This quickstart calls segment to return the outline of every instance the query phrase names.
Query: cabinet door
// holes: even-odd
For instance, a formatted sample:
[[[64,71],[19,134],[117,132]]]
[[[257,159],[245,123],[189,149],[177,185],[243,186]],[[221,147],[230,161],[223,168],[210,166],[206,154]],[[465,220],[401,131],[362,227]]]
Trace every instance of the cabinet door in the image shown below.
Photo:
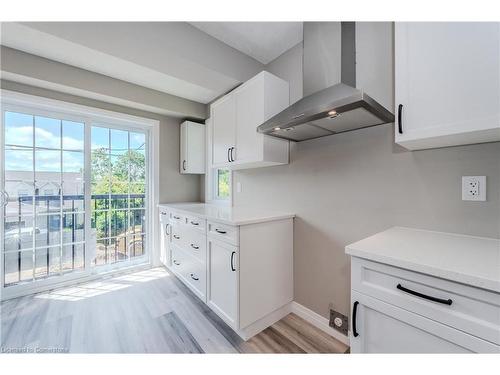
[[[238,300],[238,248],[209,238],[208,245],[208,273],[209,277],[208,296],[208,304],[212,309],[216,313],[233,328],[237,328]]]
[[[396,23],[395,30],[395,102],[396,120],[395,141],[410,149],[419,149],[498,140],[500,113],[500,64],[500,23],[416,23]],[[397,121],[401,111],[401,124]]]
[[[180,145],[180,173],[185,174],[201,174],[205,173],[205,125],[187,121],[181,124]]]
[[[260,161],[263,157],[263,135],[257,132],[257,127],[264,122],[264,111],[265,107],[264,98],[264,76],[259,76],[249,81],[240,89],[235,93],[236,97],[236,143],[234,155],[234,159],[239,163],[249,161]]]
[[[500,347],[496,345],[440,323],[352,290],[351,299],[352,312],[351,319],[350,345],[352,353],[448,353],[491,352],[496,353],[500,352]],[[358,335],[354,337],[354,327]]]
[[[184,174],[187,173],[188,161],[188,124],[185,122],[181,124],[180,129],[180,156],[179,161],[180,165],[179,166],[180,173]]]
[[[229,164],[229,157],[230,149],[235,146],[236,111],[236,102],[235,95],[229,94],[216,103],[212,104],[212,155],[213,167],[221,167]]]
[[[169,211],[162,211],[160,214],[160,262],[166,266],[170,268],[171,264],[171,248],[170,250],[171,242],[171,229],[169,221]]]

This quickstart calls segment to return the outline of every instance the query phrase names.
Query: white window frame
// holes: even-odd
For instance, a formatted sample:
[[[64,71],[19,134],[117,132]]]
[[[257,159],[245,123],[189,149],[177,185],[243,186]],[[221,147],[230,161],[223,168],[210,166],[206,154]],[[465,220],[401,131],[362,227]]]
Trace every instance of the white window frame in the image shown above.
[[[36,114],[77,121],[85,123],[85,144],[90,145],[90,131],[92,123],[106,124],[111,127],[114,125],[118,128],[146,132],[148,140],[147,155],[149,161],[147,171],[148,188],[146,192],[148,207],[146,246],[149,250],[147,262],[140,264],[129,263],[130,268],[147,268],[159,264],[159,224],[158,220],[159,186],[159,121],[112,111],[12,91],[6,90],[0,90],[0,140],[3,144],[3,112],[7,110],[11,111],[30,112],[36,111]],[[3,246],[3,240],[0,246],[0,300],[9,299],[50,289],[57,287],[102,277],[103,272],[96,274],[94,269],[90,267],[90,257],[86,256],[86,265],[85,272],[76,272],[54,278],[40,280],[25,284],[4,287]],[[85,171],[90,171],[90,157],[85,157]],[[90,196],[90,183],[85,183],[86,198]],[[86,215],[86,228],[90,229],[90,215]],[[108,272],[122,272],[123,268],[115,269],[109,268]],[[3,179],[3,163],[0,163],[0,179]],[[0,230],[3,234],[3,219],[0,219]],[[90,200],[85,205],[90,208]]]
[[[205,121],[206,129],[206,163],[205,186],[205,203],[214,204],[224,206],[233,206],[233,174],[231,170],[229,170],[229,189],[230,193],[228,198],[221,198],[217,196],[218,182],[218,169],[225,169],[223,168],[213,168],[212,163],[212,124],[211,117]]]

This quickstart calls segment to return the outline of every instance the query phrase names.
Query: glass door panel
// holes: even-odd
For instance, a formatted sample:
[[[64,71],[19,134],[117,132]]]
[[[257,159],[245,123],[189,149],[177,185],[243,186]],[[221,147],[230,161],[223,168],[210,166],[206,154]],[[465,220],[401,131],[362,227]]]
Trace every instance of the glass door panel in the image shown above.
[[[92,227],[96,232],[97,243],[96,248],[96,256],[93,263],[97,266],[109,265],[121,262],[125,265],[147,255],[145,243],[146,223],[146,196],[147,186],[146,177],[147,163],[145,146],[146,142],[146,137],[145,133],[116,129],[97,124],[92,126],[91,137],[92,150],[91,155],[92,174],[91,179]]]
[[[81,259],[85,257],[84,249],[85,245],[84,152],[84,124],[55,118],[5,111],[3,120],[4,142],[2,146],[4,155],[3,172],[4,208],[2,212],[3,230],[4,285],[9,286],[24,282],[30,282],[54,276],[60,276],[65,272],[83,269]],[[77,260],[70,262],[71,267],[63,268],[64,248],[79,246],[80,252],[74,255]]]

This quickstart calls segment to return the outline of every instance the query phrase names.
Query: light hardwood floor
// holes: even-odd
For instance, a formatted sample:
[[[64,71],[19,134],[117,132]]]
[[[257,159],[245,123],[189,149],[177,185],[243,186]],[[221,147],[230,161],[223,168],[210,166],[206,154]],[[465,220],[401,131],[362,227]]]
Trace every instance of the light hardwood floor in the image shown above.
[[[63,351],[80,353],[345,353],[348,348],[342,343],[292,313],[246,342],[238,336],[185,286],[164,268],[155,268],[148,270],[125,274],[47,292],[5,301],[1,305],[1,346],[4,351],[14,348],[57,348]]]

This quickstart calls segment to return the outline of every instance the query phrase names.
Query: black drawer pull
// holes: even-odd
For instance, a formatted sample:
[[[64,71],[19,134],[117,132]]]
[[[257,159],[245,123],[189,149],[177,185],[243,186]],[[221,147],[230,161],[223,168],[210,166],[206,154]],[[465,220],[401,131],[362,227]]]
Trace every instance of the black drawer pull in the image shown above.
[[[190,223],[195,226],[198,226],[200,224],[197,222],[191,221]]]
[[[173,263],[178,266],[181,264],[175,260],[173,260]]]
[[[173,237],[178,240],[180,239],[180,236],[174,234]]]
[[[181,218],[178,216],[173,216],[174,219],[178,220]]]
[[[430,296],[411,290],[404,287],[400,284],[399,285],[398,283],[397,288],[398,289],[409,294],[419,297],[435,302],[448,305],[452,305],[452,300],[450,299],[442,299]]]
[[[191,272],[190,276],[193,280],[197,281],[200,279],[197,277],[192,273]]]
[[[197,246],[191,243],[190,246],[194,249],[198,250],[199,248],[199,246]]]
[[[237,270],[235,269],[234,264],[234,255],[237,253],[233,251],[231,254],[231,258],[230,263],[231,271],[233,271],[233,272]]]
[[[399,134],[403,134],[402,120],[402,116],[403,104],[399,104],[398,107],[398,130]]]
[[[222,234],[226,234],[227,232],[222,230],[216,229],[215,230],[216,232]]]
[[[353,305],[352,322],[353,336],[355,337],[359,336],[359,333],[357,332],[356,323],[357,307],[359,303],[358,301],[355,301]]]

